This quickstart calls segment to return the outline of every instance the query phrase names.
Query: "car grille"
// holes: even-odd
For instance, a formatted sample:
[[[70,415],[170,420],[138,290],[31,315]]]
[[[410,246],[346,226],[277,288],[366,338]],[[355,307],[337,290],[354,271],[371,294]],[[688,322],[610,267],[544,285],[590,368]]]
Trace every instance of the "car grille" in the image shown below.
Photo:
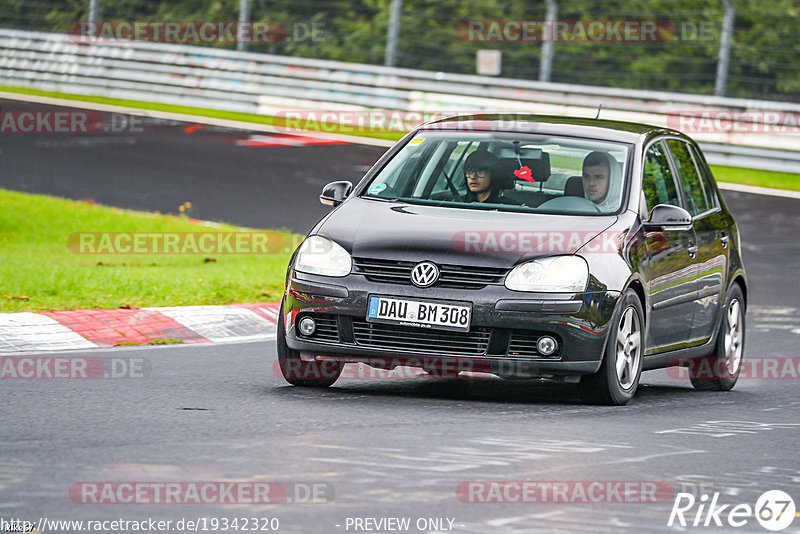
[[[537,348],[537,342],[539,338],[545,334],[541,332],[518,330],[513,330],[510,336],[507,354],[510,356],[535,357],[539,358],[556,359],[560,358],[561,342],[556,336],[558,347],[553,354],[546,356],[540,354]]]
[[[490,284],[497,284],[501,282],[507,271],[503,268],[492,268],[446,264],[437,264],[440,270],[440,278],[434,286],[446,288],[469,289],[481,289]],[[354,258],[355,273],[364,275],[368,280],[376,282],[411,285],[411,271],[417,262],[359,258]]]
[[[475,356],[485,354],[489,343],[490,329],[483,327],[475,327],[471,332],[453,332],[438,330],[409,327],[401,327],[378,323],[372,323],[362,319],[353,319],[353,333],[356,344],[366,347],[412,351],[420,353],[428,353]]]
[[[336,343],[340,341],[336,316],[332,315],[313,314],[312,316],[316,323],[316,328],[314,333],[310,336],[305,336],[297,329],[297,337],[316,341]],[[298,317],[297,320],[301,319],[303,317]]]

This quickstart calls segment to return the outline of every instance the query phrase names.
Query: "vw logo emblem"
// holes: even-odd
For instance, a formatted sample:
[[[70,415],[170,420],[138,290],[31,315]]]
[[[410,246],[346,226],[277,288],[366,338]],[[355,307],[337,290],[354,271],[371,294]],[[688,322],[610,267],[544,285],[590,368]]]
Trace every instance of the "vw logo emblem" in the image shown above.
[[[421,288],[432,286],[438,279],[440,274],[439,268],[432,262],[421,262],[414,266],[411,272],[411,280],[414,285]]]

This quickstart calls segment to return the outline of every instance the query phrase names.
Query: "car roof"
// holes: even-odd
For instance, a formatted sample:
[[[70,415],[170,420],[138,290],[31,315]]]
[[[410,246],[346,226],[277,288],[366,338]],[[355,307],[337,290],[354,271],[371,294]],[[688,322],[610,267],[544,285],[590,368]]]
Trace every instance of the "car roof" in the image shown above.
[[[650,137],[660,134],[674,135],[685,138],[680,132],[662,127],[637,123],[577,117],[540,115],[519,113],[477,113],[475,114],[462,114],[430,121],[421,126],[420,130],[470,131],[468,130],[537,133],[545,133],[633,143],[643,137]]]

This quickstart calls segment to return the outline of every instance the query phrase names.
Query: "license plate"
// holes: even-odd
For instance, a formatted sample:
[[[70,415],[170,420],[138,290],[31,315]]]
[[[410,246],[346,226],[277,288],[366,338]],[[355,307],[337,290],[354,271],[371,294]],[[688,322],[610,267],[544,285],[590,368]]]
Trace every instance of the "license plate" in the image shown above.
[[[470,327],[471,311],[471,305],[453,304],[440,302],[411,300],[392,297],[370,296],[367,317],[368,321],[389,323],[397,325],[468,332]]]

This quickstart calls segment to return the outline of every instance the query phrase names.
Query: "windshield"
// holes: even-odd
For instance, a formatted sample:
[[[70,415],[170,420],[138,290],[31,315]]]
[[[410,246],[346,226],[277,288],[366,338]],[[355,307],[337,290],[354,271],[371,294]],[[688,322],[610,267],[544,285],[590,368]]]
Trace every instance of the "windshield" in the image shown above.
[[[630,146],[626,144],[566,137],[491,132],[485,133],[420,132],[375,176],[362,197],[475,209],[573,214],[612,214],[620,209],[624,192]]]

